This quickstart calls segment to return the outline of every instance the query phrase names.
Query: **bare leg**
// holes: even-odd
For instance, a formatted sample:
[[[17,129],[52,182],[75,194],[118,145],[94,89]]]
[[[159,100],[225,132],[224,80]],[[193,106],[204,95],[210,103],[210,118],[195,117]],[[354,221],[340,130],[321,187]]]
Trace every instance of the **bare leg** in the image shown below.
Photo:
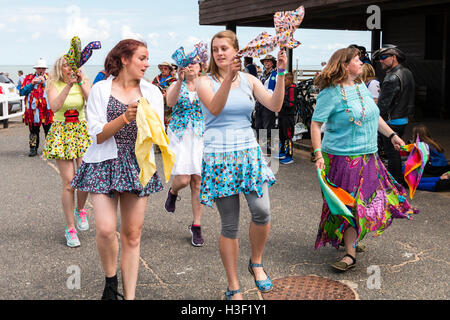
[[[253,264],[260,264],[262,261],[263,252],[270,232],[271,223],[264,225],[258,225],[251,221],[249,229],[249,234],[251,245],[251,260]],[[255,274],[256,280],[266,280],[267,276],[262,267],[254,267],[253,270]]]
[[[77,207],[78,211],[84,209],[88,196],[88,192],[80,191],[78,190],[76,191],[77,195]],[[80,158],[76,159],[77,168],[81,165],[82,159],[83,158]]]
[[[121,270],[124,292],[124,296],[126,300],[131,300],[135,299],[135,292],[138,274],[140,251],[140,242],[145,213],[145,209],[148,197],[137,197],[136,195],[129,193],[123,193],[120,198],[121,216],[121,242],[122,246],[121,261]]]
[[[74,190],[70,184],[73,179],[75,172],[73,160],[56,160],[56,163],[59,170],[62,181],[62,196],[61,194],[62,201],[62,205],[68,229],[74,228]]]
[[[349,254],[355,258],[356,258],[356,248],[353,247],[354,242],[356,239],[357,234],[355,229],[353,227],[349,227],[344,233],[344,243],[345,249],[347,254]],[[344,257],[341,261],[346,263],[350,265],[351,264],[353,263],[352,259],[348,257]]]
[[[106,277],[112,277],[116,275],[117,271],[117,265],[119,246],[116,232],[118,195],[116,192],[115,198],[111,198],[103,194],[91,194],[91,198],[93,203],[94,213],[96,228],[96,239],[97,247],[104,272]]]
[[[193,224],[197,225],[201,225],[202,210],[202,206],[200,202],[200,192],[201,180],[201,176],[196,175],[192,175],[191,178],[190,182],[191,194],[191,199],[193,215]]]
[[[222,262],[226,271],[228,282],[228,287],[230,291],[236,290],[240,288],[238,279],[237,274],[237,263],[239,251],[239,246],[238,239],[233,239],[227,238],[221,235],[219,241],[219,248],[221,256]],[[242,293],[238,293],[231,297],[232,300],[242,300]]]
[[[190,184],[191,176],[189,175],[175,175],[173,180],[170,192],[174,195],[178,194],[179,191],[184,188]]]

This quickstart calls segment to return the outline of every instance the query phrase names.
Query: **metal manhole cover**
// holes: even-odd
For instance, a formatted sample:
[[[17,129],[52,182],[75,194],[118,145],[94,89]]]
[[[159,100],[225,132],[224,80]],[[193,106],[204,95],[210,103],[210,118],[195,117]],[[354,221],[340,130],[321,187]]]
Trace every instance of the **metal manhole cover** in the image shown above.
[[[274,289],[270,292],[261,294],[264,300],[356,300],[358,295],[348,286],[340,282],[322,277],[316,276],[292,276],[290,277],[282,278],[273,280]]]

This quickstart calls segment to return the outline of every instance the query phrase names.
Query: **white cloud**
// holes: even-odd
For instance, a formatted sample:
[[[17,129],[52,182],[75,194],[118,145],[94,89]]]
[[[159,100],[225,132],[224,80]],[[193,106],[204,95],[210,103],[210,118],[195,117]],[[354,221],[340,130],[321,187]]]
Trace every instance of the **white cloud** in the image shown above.
[[[160,35],[158,33],[154,32],[148,34],[149,44],[154,47],[158,47],[159,45],[158,38],[159,40]]]
[[[36,40],[40,38],[41,34],[40,32],[34,32],[31,37],[33,40]]]
[[[89,18],[82,16],[80,7],[73,5],[66,8],[66,12],[68,15],[66,27],[57,31],[61,37],[66,40],[70,40],[73,36],[77,36],[81,39],[86,41],[99,40],[105,40],[109,38],[110,34],[110,26],[109,22],[105,19],[99,19],[97,22],[97,26],[96,28],[89,26]]]
[[[178,35],[174,32],[168,32],[168,33],[170,40],[175,40],[175,39],[177,36]]]
[[[144,39],[142,35],[138,33],[134,33],[131,29],[131,27],[127,25],[123,25],[122,28],[121,32],[122,36],[122,39],[134,39],[136,40],[143,41]]]
[[[5,26],[5,24],[1,23],[0,24],[0,30],[2,30]]]

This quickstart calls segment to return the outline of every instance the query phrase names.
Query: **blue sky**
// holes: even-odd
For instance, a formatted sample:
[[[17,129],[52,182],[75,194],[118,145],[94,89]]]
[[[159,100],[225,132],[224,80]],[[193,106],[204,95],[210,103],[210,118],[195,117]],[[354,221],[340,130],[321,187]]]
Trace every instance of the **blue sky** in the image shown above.
[[[194,44],[202,40],[208,42],[215,33],[224,29],[224,26],[199,26],[198,0],[147,1],[141,0],[118,1],[114,0],[67,1],[63,0],[36,1],[24,0],[17,1],[0,0],[0,65],[33,65],[39,57],[44,57],[50,65],[59,56],[67,52],[71,37],[78,34],[84,47],[89,41],[98,40],[102,41],[102,49],[95,52],[88,64],[101,66],[108,51],[119,41],[125,38],[139,38],[147,42],[149,50],[150,64],[155,65],[162,61],[171,61],[170,56],[180,45],[190,52]],[[326,61],[335,50],[353,43],[370,47],[370,32],[301,29],[301,25],[293,37],[303,43],[294,52],[294,68],[298,60],[299,65],[319,65],[321,61]],[[261,32],[266,31],[274,35],[274,28],[256,28],[238,27],[237,32],[241,48]],[[308,18],[307,10],[304,19]]]

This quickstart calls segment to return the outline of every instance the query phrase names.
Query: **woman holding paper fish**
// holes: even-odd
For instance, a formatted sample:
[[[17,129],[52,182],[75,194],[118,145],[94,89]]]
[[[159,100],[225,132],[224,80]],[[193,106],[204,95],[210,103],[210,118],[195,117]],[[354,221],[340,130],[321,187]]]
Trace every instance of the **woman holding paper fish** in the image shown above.
[[[254,97],[271,110],[277,112],[281,109],[284,95],[284,77],[287,59],[285,51],[281,49],[278,55],[278,80],[273,94],[266,91],[260,81],[252,75],[240,72],[241,65],[238,52],[239,48],[236,36],[232,31],[223,31],[215,35],[211,42],[211,57],[207,76],[199,78],[197,89],[205,119],[204,150],[203,156],[201,189],[200,194],[201,203],[212,207],[215,201],[221,217],[222,227],[219,243],[219,249],[228,280],[228,287],[224,297],[228,299],[243,299],[237,275],[237,266],[239,247],[238,239],[239,209],[239,192],[245,195],[252,217],[249,233],[251,245],[251,254],[248,268],[259,290],[268,293],[273,287],[270,278],[263,268],[262,257],[266,241],[270,231],[270,202],[268,188],[275,183],[275,177],[263,158],[262,153],[251,128],[251,114],[255,102]]]
[[[193,217],[192,223],[189,227],[191,234],[191,243],[193,246],[200,247],[204,245],[204,240],[202,236],[201,227],[202,206],[200,203],[200,189],[203,147],[203,142],[204,124],[203,115],[196,91],[196,83],[201,70],[200,63],[207,61],[206,46],[201,47],[197,46],[193,53],[186,56],[182,47],[177,50],[172,57],[177,62],[178,70],[178,80],[170,86],[167,92],[166,99],[168,106],[172,108],[172,117],[167,129],[167,134],[169,138],[171,150],[176,154],[176,161],[171,173],[174,177],[171,187],[168,192],[165,204],[165,210],[168,212],[174,212],[176,207],[176,201],[180,190],[189,185],[191,190],[191,198]],[[199,48],[203,48],[202,54],[198,54]]]
[[[110,76],[104,81],[100,81],[92,87],[87,106],[87,116],[89,123],[89,132],[94,142],[87,151],[72,183],[75,188],[90,192],[94,210],[97,246],[106,279],[106,283],[102,298],[116,300],[118,296],[117,263],[119,252],[119,245],[116,234],[117,214],[117,207],[120,198],[121,224],[120,236],[121,248],[121,260],[120,265],[124,295],[124,299],[134,299],[138,273],[140,248],[140,240],[148,196],[163,189],[159,175],[151,168],[140,168],[138,147],[139,133],[138,126],[139,112],[143,111],[153,116],[152,133],[156,139],[155,128],[164,131],[163,122],[163,97],[158,88],[143,79],[146,70],[149,66],[148,59],[148,51],[145,43],[131,39],[121,41],[110,51],[105,60],[105,70]],[[147,156],[150,160],[154,161],[153,151],[150,143]],[[146,178],[142,179],[143,171]]]
[[[356,251],[358,242],[362,240],[367,233],[374,231],[376,236],[381,235],[390,225],[394,218],[410,218],[410,213],[419,213],[407,202],[405,189],[387,171],[377,153],[377,131],[390,139],[395,148],[399,150],[406,143],[379,117],[379,110],[367,88],[359,79],[362,72],[362,63],[359,58],[357,48],[338,49],[332,56],[324,69],[315,80],[315,84],[321,89],[312,120],[311,129],[312,143],[316,159],[316,168],[321,171],[319,175],[324,196],[324,201],[319,229],[315,245],[316,249],[329,243],[336,248],[343,245],[346,252],[344,257],[331,266],[341,271],[346,271],[356,265]],[[326,122],[326,130],[322,142],[320,128]],[[327,192],[330,188],[334,190],[334,195]]]

